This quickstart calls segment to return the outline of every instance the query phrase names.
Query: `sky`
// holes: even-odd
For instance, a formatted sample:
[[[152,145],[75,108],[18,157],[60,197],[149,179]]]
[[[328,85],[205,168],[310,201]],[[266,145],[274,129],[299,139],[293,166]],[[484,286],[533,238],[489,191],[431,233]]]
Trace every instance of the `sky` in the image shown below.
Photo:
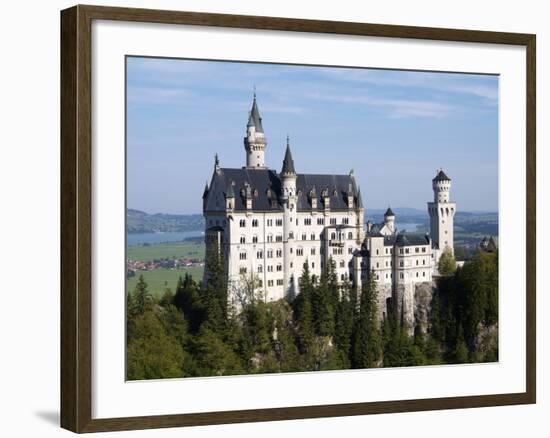
[[[498,211],[498,76],[483,75],[230,62],[128,57],[127,65],[127,207],[152,213],[202,214],[202,195],[205,183],[211,179],[215,153],[219,155],[221,167],[241,168],[246,162],[243,139],[255,88],[264,131],[267,139],[266,165],[280,172],[288,135],[297,173],[348,174],[352,168],[361,190],[366,210],[384,208],[388,206],[424,209],[433,196],[431,181],[440,167],[452,179],[451,196],[460,211]]]

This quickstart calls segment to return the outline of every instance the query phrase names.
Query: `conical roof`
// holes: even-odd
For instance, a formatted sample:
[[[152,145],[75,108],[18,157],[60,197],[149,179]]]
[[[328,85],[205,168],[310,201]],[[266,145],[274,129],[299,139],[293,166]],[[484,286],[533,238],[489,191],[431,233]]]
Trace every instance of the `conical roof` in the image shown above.
[[[281,173],[284,174],[296,174],[293,160],[288,140],[288,137],[287,140],[287,146],[284,159],[283,161],[283,165]]]
[[[249,118],[247,126],[248,127],[254,126],[257,133],[258,132],[263,133],[262,120],[259,111],[256,99],[256,95],[254,94],[253,102],[251,112],[250,110]]]
[[[359,187],[357,195],[357,204],[356,204],[358,208],[363,208],[363,205],[361,193],[361,189]]]
[[[442,169],[440,169],[438,173],[433,179],[433,181],[451,181],[451,179],[444,173]]]
[[[396,216],[395,215],[389,206],[384,215],[384,217],[392,216]]]

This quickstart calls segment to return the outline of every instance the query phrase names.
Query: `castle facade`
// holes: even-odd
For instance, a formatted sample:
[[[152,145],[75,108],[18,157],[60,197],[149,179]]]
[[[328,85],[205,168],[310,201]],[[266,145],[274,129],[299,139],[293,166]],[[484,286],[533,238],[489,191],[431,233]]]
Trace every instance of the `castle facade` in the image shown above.
[[[441,169],[432,182],[434,201],[427,203],[431,226],[429,235],[402,233],[395,227],[395,214],[388,207],[382,224],[364,223],[364,202],[352,171],[346,175],[297,173],[288,138],[285,155],[280,172],[268,167],[265,158],[267,143],[255,95],[244,138],[246,165],[241,168],[222,168],[216,155],[212,177],[203,194],[203,213],[206,225],[205,236],[207,251],[214,250],[223,252],[230,294],[250,279],[254,278],[254,287],[268,301],[295,297],[299,292],[299,279],[306,261],[312,274],[318,279],[332,258],[340,282],[349,281],[358,288],[372,274],[379,287],[379,308],[382,316],[391,300],[408,320],[412,318],[415,288],[421,283],[431,284],[440,255],[446,249],[453,252],[453,219],[457,206],[449,201],[450,180]]]

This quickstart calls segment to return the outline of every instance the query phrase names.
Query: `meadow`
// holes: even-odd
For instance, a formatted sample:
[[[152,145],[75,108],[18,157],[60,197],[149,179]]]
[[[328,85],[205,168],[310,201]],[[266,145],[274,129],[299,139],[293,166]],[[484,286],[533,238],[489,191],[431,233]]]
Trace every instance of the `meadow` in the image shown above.
[[[204,260],[204,243],[197,241],[183,241],[181,242],[170,242],[157,244],[128,246],[126,258],[133,260],[150,261],[163,259],[186,258],[190,258]]]
[[[129,292],[133,292],[140,275],[143,275],[148,287],[150,293],[157,298],[161,297],[167,288],[170,288],[174,293],[179,277],[184,277],[187,272],[192,276],[194,280],[198,282],[202,280],[203,271],[203,267],[187,267],[189,268],[169,269],[158,269],[147,271],[137,270],[135,276],[127,279],[127,289]]]
[[[169,242],[158,244],[127,246],[127,258],[136,261],[143,261],[145,262],[164,259],[175,259],[186,258],[204,260],[204,243],[199,241],[183,241],[179,242]],[[183,277],[187,273],[191,275],[195,281],[200,282],[202,278],[204,268],[199,266],[194,266],[190,267],[183,267],[175,269],[161,268],[150,270],[137,270],[134,277],[127,278],[127,290],[132,293],[140,275],[143,275],[151,293],[156,297],[161,297],[166,288],[170,288],[174,293],[179,276]]]

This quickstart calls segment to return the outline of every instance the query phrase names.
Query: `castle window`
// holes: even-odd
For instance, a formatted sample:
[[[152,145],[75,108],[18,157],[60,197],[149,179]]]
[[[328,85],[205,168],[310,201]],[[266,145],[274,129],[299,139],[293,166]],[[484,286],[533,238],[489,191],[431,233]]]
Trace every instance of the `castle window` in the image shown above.
[[[258,273],[262,273],[263,271],[263,265],[258,265],[257,267],[257,271]]]
[[[349,224],[349,218],[343,218],[343,224]]]
[[[337,219],[335,218],[330,218],[330,224],[332,225],[336,225],[337,223]]]
[[[277,272],[281,272],[282,270],[282,265],[280,264],[278,264],[276,268]]]
[[[417,247],[415,247],[415,253],[418,253],[419,252],[419,248]]]
[[[246,221],[245,219],[241,219],[239,223],[240,227],[246,227]]]
[[[257,259],[262,259],[263,257],[263,251],[259,250],[258,252],[257,250]]]
[[[392,253],[393,255],[393,250],[391,247],[389,251],[391,255]]]
[[[257,219],[253,219],[252,222],[252,227],[258,227],[258,221]]]
[[[258,236],[253,236],[253,243],[257,243],[258,241]]]
[[[246,274],[247,270],[247,268],[245,267],[240,267],[239,269],[239,273],[242,274]]]
[[[282,286],[283,284],[283,279],[277,279],[277,284],[278,286]]]
[[[344,274],[341,274],[341,281],[345,281],[345,277]]]
[[[403,248],[400,248],[399,251],[400,254],[403,254]]]
[[[293,268],[293,262],[290,262],[290,268]]]
[[[422,247],[422,252],[425,253],[426,252],[426,248],[424,247]]]
[[[311,255],[315,255],[316,252],[315,247],[312,247],[311,250]]]
[[[409,254],[409,248],[406,248],[405,251],[406,254]]]
[[[273,267],[272,265],[268,265],[267,270],[268,268],[268,272],[273,272]]]
[[[241,260],[245,260],[247,259],[247,255],[246,252],[243,252],[239,253],[239,259]]]
[[[419,262],[417,259],[416,261],[416,266],[420,265],[419,264]]]
[[[376,268],[379,268],[379,264],[380,263],[376,262]]]
[[[404,274],[402,273],[400,273],[400,278],[403,279],[404,278]]]
[[[349,232],[348,235],[348,239],[353,239],[353,235],[352,232]]]
[[[324,225],[324,218],[317,218],[317,225]]]
[[[425,277],[425,272],[421,273],[423,274],[423,277]]]
[[[425,259],[422,260],[423,264],[424,266],[425,264]]]
[[[276,242],[282,242],[283,238],[282,239],[282,235],[277,235],[276,238]]]
[[[259,288],[263,287],[263,281],[260,279],[258,279],[258,287],[261,287]]]
[[[297,252],[297,256],[303,256],[303,248],[298,248],[296,254]]]
[[[246,239],[245,236],[241,236],[240,239],[240,243],[242,244],[246,243]]]
[[[272,287],[274,282],[272,281],[274,280],[268,280],[268,287]]]
[[[283,224],[283,220],[281,219],[276,219],[276,226],[282,226]]]
[[[417,271],[416,273],[416,277],[418,278],[419,277],[419,273]]]
[[[308,218],[304,219],[304,224],[307,225],[311,225],[311,218]]]
[[[282,257],[282,251],[281,249],[277,249],[276,253],[276,257],[278,257],[278,258]]]
[[[352,254],[353,250],[353,248],[349,247],[348,250],[348,254]]]
[[[271,234],[270,233],[267,237],[267,242],[273,242],[273,235]]]
[[[271,249],[267,250],[267,258],[273,258],[273,251],[274,250]]]
[[[273,225],[273,221],[272,219],[268,219],[267,222],[267,226],[271,226]]]
[[[376,255],[379,255],[379,249],[376,249]]]
[[[404,266],[404,262],[401,260],[399,264],[400,267],[403,267]]]
[[[345,267],[345,263],[342,259],[342,261],[340,261],[340,267],[343,268]]]
[[[313,261],[311,264],[312,269],[315,268],[315,264]]]
[[[305,240],[303,241],[307,240],[307,236],[304,232],[302,235],[302,240]]]
[[[335,240],[336,238],[336,234],[337,233],[333,232],[331,234],[331,240]]]

